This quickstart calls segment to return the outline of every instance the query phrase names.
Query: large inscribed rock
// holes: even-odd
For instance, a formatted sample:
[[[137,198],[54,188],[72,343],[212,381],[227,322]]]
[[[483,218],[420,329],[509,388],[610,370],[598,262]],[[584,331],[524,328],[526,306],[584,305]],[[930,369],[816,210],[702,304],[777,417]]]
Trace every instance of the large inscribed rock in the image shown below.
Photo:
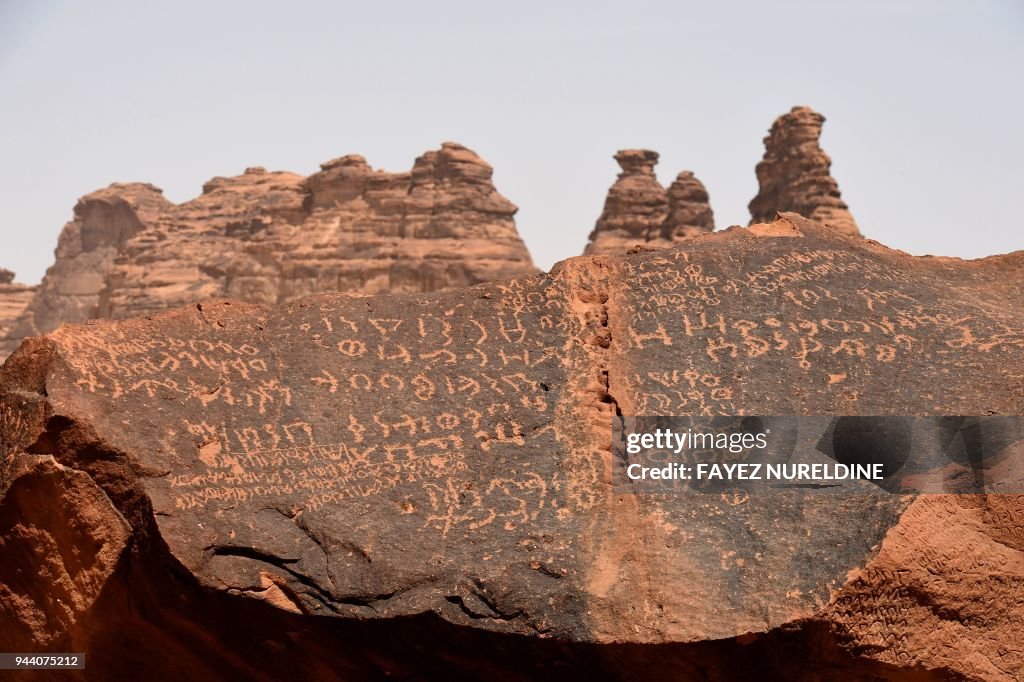
[[[1010,679],[1024,671],[1024,653],[1012,642],[1024,613],[1024,539],[1019,498],[859,494],[837,499],[792,490],[758,496],[649,496],[616,490],[610,426],[619,415],[1020,414],[1024,406],[1024,254],[972,260],[913,258],[786,214],[774,223],[690,239],[685,249],[571,259],[547,274],[424,295],[323,295],[271,308],[228,301],[192,306],[142,319],[69,326],[20,347],[0,373],[0,510],[24,504],[19,482],[29,475],[67,478],[36,490],[37,503],[128,523],[131,539],[108,533],[97,552],[125,555],[116,571],[92,571],[103,591],[67,584],[82,606],[73,621],[54,621],[48,646],[85,651],[104,673],[150,656],[159,675],[360,678],[392,674],[485,676],[491,674],[733,679],[767,675],[824,679],[839,669],[848,680],[884,677]],[[0,630],[30,637],[37,627],[25,614],[46,610],[42,578],[19,589],[19,608],[0,610]],[[11,513],[0,517],[0,543],[61,526]]]

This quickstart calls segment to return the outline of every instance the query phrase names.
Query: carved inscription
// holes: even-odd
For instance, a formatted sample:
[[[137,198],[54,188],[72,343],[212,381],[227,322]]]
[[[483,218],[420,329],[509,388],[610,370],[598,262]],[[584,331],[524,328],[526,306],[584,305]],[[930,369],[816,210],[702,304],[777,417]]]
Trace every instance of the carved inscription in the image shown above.
[[[496,524],[509,530],[533,522],[544,509],[557,509],[560,473],[550,460],[536,464],[536,454],[549,454],[556,442],[552,429],[559,384],[564,384],[564,339],[575,322],[563,313],[564,294],[555,282],[540,279],[540,286],[517,282],[493,286],[481,302],[492,314],[478,315],[473,306],[451,296],[450,305],[422,304],[378,312],[361,298],[314,305],[295,304],[296,316],[278,327],[261,321],[259,327],[210,321],[235,309],[207,307],[193,339],[161,333],[140,340],[128,334],[100,334],[88,329],[65,339],[78,391],[153,405],[181,404],[184,421],[173,425],[177,463],[166,478],[175,510],[192,513],[250,505],[273,505],[316,511],[383,496],[443,535],[457,528],[470,531]],[[280,347],[302,349],[282,361]]]
[[[627,260],[623,264],[629,321],[621,341],[625,348],[640,351],[686,348],[682,367],[661,367],[631,374],[632,384],[645,387],[638,396],[637,413],[723,415],[742,413],[735,401],[735,386],[759,362],[788,368],[807,376],[814,371],[847,400],[857,400],[861,392],[855,385],[853,368],[877,368],[931,357],[942,363],[946,357],[1007,352],[1024,347],[1024,331],[996,318],[978,318],[976,310],[957,305],[957,300],[920,299],[905,288],[907,272],[850,249],[793,249],[764,263],[701,258],[682,249],[661,257]],[[833,282],[841,278],[841,284],[857,283],[852,292]]]
[[[345,444],[321,445],[314,443],[311,427],[303,422],[283,427],[290,443],[281,443],[274,424],[267,424],[265,433],[240,431],[233,435],[236,439],[254,445],[250,450],[222,451],[219,440],[206,441],[199,449],[199,463],[189,472],[169,477],[177,509],[206,508],[213,500],[220,504],[262,500],[299,502],[298,507],[316,510],[327,504],[349,499],[373,496],[389,488],[452,476],[466,469],[460,437],[453,435],[424,438],[405,445],[363,446]],[[190,425],[192,432],[199,436],[214,433],[221,429],[209,424]],[[267,448],[262,445],[266,434],[271,434],[279,447]],[[291,429],[297,429],[301,436],[297,439]]]
[[[158,337],[141,339],[101,335],[85,328],[62,340],[71,349],[66,358],[79,375],[75,383],[83,390],[91,393],[107,392],[115,399],[143,396],[147,398],[170,398],[198,404],[205,408],[216,402],[250,408],[264,416],[270,408],[291,405],[291,390],[270,372],[270,361],[265,351],[250,343],[198,338]]]

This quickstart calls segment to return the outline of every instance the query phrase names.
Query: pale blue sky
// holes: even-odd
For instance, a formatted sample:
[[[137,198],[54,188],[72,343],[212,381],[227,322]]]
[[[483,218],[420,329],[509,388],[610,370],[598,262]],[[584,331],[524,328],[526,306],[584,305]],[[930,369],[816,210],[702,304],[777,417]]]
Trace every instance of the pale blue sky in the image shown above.
[[[718,225],[746,224],[764,134],[774,118],[796,104],[808,104],[828,116],[823,142],[844,195],[866,235],[910,252],[973,257],[1024,248],[1024,226],[1020,217],[1024,176],[1024,0],[926,0],[646,2],[462,1],[406,2],[61,2],[0,0],[0,266],[16,270],[21,281],[37,281],[50,263],[57,236],[78,196],[116,181],[152,181],[173,201],[189,200],[211,176],[236,174],[252,164],[310,174],[320,162],[348,153],[362,153],[374,167],[403,171],[420,153],[450,139],[472,147],[494,166],[497,188],[519,206],[518,227],[540,267],[580,253],[618,168],[611,156],[618,148],[647,147],[662,153],[658,176],[668,183],[680,169],[693,169],[709,190]]]

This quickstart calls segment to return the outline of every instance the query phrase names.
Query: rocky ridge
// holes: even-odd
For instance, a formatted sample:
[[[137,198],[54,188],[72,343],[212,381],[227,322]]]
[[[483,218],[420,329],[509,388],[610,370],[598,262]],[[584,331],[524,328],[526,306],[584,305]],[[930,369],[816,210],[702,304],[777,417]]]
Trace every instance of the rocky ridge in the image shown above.
[[[54,263],[28,305],[18,311],[24,291],[18,292],[5,307],[6,322],[0,322],[0,360],[25,338],[54,330],[59,324],[103,317],[128,318],[219,296],[271,306],[311,294],[337,291],[368,294],[441,290],[535,272],[529,255],[514,226],[516,207],[494,189],[491,167],[462,145],[445,142],[439,150],[424,153],[407,174],[373,170],[362,156],[350,155],[327,162],[311,177],[253,167],[240,176],[215,178],[204,185],[202,196],[179,205],[170,204],[158,189],[145,183],[116,184],[83,197],[61,235]],[[666,248],[715,228],[706,188],[690,171],[683,171],[666,190],[654,176],[657,152],[636,149],[616,153],[621,170],[586,246],[586,254],[617,254],[633,248]],[[761,190],[750,206],[754,222],[771,221],[777,212],[794,211],[850,234],[860,234],[829,172],[830,160],[818,143],[824,117],[804,106],[776,119],[766,140],[765,159],[756,167]]]
[[[369,293],[434,291],[536,272],[514,225],[515,206],[494,189],[491,167],[470,150],[453,142],[418,158],[410,172],[392,173],[372,169],[361,156],[350,155],[323,164],[320,171],[308,177],[250,167],[242,176],[215,178],[204,185],[202,196],[177,206],[167,201],[156,187],[143,184],[116,184],[82,198],[60,238],[55,260],[32,302],[15,323],[0,347],[0,358],[12,351],[23,338],[48,332],[65,322],[80,322],[98,317],[127,318],[221,296],[268,306],[319,292]]]
[[[1024,613],[1024,544],[1019,497],[855,493],[839,500],[794,490],[740,498],[722,495],[644,495],[615,487],[623,465],[611,454],[611,425],[619,415],[1023,414],[1024,252],[976,261],[911,257],[787,214],[775,222],[690,238],[682,248],[568,260],[548,273],[454,291],[369,297],[324,295],[273,308],[228,302],[201,304],[146,318],[67,327],[22,345],[0,372],[0,552],[0,649],[86,651],[90,667],[116,678],[145,662],[154,679],[310,677],[347,680],[402,676],[606,679],[822,679],[1009,680],[1024,672],[1024,657],[1014,640]]]

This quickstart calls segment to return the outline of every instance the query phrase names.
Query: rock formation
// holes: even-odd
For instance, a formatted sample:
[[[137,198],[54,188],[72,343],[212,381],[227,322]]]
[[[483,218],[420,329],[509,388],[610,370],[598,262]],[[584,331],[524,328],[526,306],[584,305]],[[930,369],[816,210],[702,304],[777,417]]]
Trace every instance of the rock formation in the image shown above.
[[[215,178],[204,185],[202,196],[179,205],[170,204],[152,185],[115,185],[82,198],[60,238],[56,263],[48,272],[38,294],[13,329],[5,346],[8,353],[23,338],[55,329],[61,322],[80,322],[97,317],[129,318],[220,296],[247,302],[272,305],[323,292],[377,293],[434,291],[536,272],[514,225],[515,206],[497,192],[491,180],[492,168],[471,151],[455,143],[447,143],[417,159],[411,173],[374,171],[361,156],[348,156],[323,164],[321,171],[309,177],[252,167],[238,177]]]
[[[219,296],[227,296],[238,300],[263,303],[276,303],[281,287],[281,258],[293,245],[286,240],[267,239],[269,232],[280,224],[297,225],[303,221],[303,176],[285,172],[268,172],[261,168],[249,168],[239,177],[216,177],[204,184],[202,195],[192,200],[170,208],[122,247],[107,273],[94,316],[103,317],[126,317],[146,314]],[[296,235],[297,239],[310,238],[305,235]]]
[[[602,213],[590,235],[584,254],[622,253],[636,244],[654,242],[660,242],[662,229],[668,210],[667,194],[655,175],[654,167],[659,157],[658,153],[650,150],[623,150],[616,153],[615,158],[621,169],[616,181],[609,190]]]
[[[662,233],[662,237],[671,243],[675,243],[685,238],[714,231],[714,220],[707,190],[691,171],[681,171],[667,190],[668,211]]]
[[[622,169],[608,193],[603,211],[590,235],[585,254],[590,255],[624,253],[634,246],[641,245],[653,248],[669,247],[681,239],[714,229],[713,217],[705,188],[690,171],[681,172],[667,192],[657,179],[653,170],[659,158],[658,153],[648,150],[621,150],[614,157]]]
[[[15,273],[0,267],[0,344],[16,320],[23,312],[28,305],[35,291],[35,287],[25,286],[14,282]],[[0,361],[9,354],[0,345]]]
[[[820,147],[819,141],[825,117],[809,108],[798,106],[775,120],[768,134],[764,139],[765,153],[756,170],[760,192],[749,204],[753,224],[771,221],[778,212],[793,212],[831,227],[845,234],[859,236],[859,229],[840,193],[837,182],[830,174],[831,159]]]
[[[24,338],[51,331],[64,322],[81,322],[93,318],[106,277],[117,253],[131,237],[141,231],[163,211],[172,206],[162,195],[161,191],[149,184],[131,183],[113,185],[82,197],[75,206],[73,219],[65,225],[60,235],[55,253],[55,263],[49,269],[30,302],[12,324],[5,335],[0,336],[0,359],[6,357]]]
[[[611,427],[618,415],[1024,414],[1024,252],[977,261],[910,257],[787,214],[775,223],[691,238],[684,249],[571,259],[547,273],[455,291],[368,297],[324,295],[276,307],[224,302],[195,305],[146,318],[67,327],[24,344],[0,371],[0,648],[85,651],[93,675],[130,676],[144,664],[148,679],[611,678],[629,679],[1014,679],[1024,671],[1018,624],[1024,619],[1024,542],[1020,497],[856,494],[839,499],[790,490],[739,499],[723,495],[643,495],[614,489],[622,464],[611,455]],[[324,172],[362,176],[359,160],[348,159]]]

